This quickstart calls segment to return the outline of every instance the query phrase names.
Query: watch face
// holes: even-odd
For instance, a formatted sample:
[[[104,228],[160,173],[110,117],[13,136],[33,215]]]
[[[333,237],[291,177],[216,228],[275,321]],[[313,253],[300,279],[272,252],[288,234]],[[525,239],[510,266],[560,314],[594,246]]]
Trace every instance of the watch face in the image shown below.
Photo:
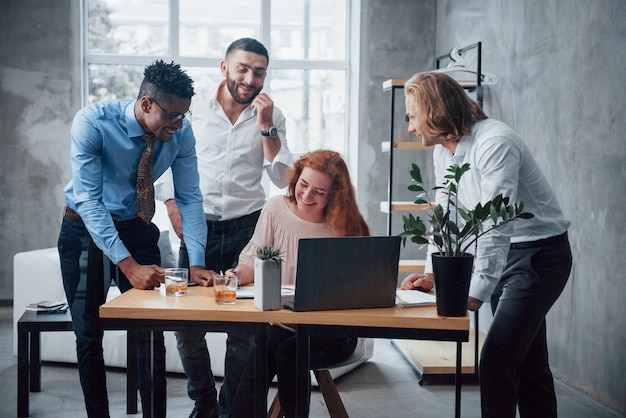
[[[269,136],[273,138],[277,137],[277,129],[275,127],[271,127],[273,128],[270,128],[269,132]]]

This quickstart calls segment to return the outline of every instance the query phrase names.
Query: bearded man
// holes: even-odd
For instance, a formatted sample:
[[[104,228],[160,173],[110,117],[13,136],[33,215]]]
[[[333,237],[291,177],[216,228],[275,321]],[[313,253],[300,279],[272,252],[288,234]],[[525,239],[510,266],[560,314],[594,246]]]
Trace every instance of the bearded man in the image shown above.
[[[196,149],[204,211],[208,229],[205,258],[206,268],[216,273],[233,267],[241,251],[251,238],[259,215],[266,201],[266,195],[261,183],[263,170],[277,187],[284,188],[288,183],[288,169],[293,163],[293,157],[287,146],[285,117],[266,93],[261,93],[266,76],[269,59],[267,49],[255,39],[243,38],[235,41],[227,48],[224,60],[219,64],[224,79],[217,87],[200,90],[192,100],[190,121],[197,142]],[[176,333],[178,350],[188,381],[188,394],[195,404],[191,417],[217,417],[217,393],[206,343],[204,330],[182,328]],[[179,267],[187,267],[188,260],[180,213],[174,198],[174,191],[169,180],[165,178],[156,184],[157,198],[165,202],[173,228],[181,240]],[[238,337],[238,332],[224,329],[230,333],[227,342],[226,365],[230,370],[239,370],[239,357],[247,355],[249,340]],[[225,380],[220,391],[220,416],[230,416],[231,402],[237,387],[239,372],[234,372]],[[197,278],[196,283],[203,286],[212,286],[212,279]]]

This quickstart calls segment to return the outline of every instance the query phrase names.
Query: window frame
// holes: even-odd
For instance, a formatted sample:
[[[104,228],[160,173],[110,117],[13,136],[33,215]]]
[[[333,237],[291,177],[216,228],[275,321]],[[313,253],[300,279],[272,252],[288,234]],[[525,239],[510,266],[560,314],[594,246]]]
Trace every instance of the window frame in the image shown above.
[[[259,41],[268,47],[270,55],[270,73],[263,88],[271,97],[272,87],[271,70],[337,70],[345,72],[345,87],[344,146],[341,152],[348,164],[355,187],[357,180],[357,171],[358,129],[359,123],[358,112],[350,109],[358,109],[359,80],[358,73],[361,0],[346,0],[345,26],[346,30],[345,43],[345,56],[343,60],[283,59],[273,58],[270,48],[271,28],[271,0],[260,0],[261,13],[260,36]],[[169,23],[170,31],[168,39],[170,54],[166,56],[150,55],[141,56],[118,54],[91,54],[88,50],[88,0],[81,0],[81,49],[82,59],[81,82],[81,100],[83,106],[87,104],[89,95],[89,66],[93,64],[114,65],[135,65],[144,67],[158,59],[175,62],[186,68],[194,67],[203,68],[218,68],[222,58],[206,58],[181,56],[179,51],[180,29],[179,0],[168,0]],[[294,153],[294,158],[298,158],[300,154]]]

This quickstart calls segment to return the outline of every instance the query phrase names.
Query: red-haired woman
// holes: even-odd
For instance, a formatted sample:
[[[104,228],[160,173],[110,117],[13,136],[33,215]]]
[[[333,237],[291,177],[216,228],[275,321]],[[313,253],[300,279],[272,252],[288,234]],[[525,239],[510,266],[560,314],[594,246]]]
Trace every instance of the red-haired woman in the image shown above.
[[[282,265],[282,284],[293,284],[295,280],[298,242],[299,238],[354,236],[370,236],[370,230],[358,208],[354,191],[346,164],[337,151],[319,150],[304,155],[295,162],[288,189],[288,196],[276,196],[269,200],[262,212],[251,240],[240,254],[239,263],[234,272],[239,278],[241,285],[254,281],[254,259],[257,248],[268,245],[280,248],[285,253]],[[268,327],[268,374],[270,379],[277,374],[280,402],[286,417],[295,417],[296,355],[296,329],[276,325]],[[249,334],[230,333],[225,366],[225,379],[239,379],[239,386],[235,397],[229,401],[225,398],[232,394],[220,393],[220,409],[231,404],[231,417],[252,417],[253,399],[253,352],[247,351],[241,355],[249,346]],[[312,368],[326,367],[347,359],[353,352],[357,342],[355,337],[335,337],[315,336],[310,339],[310,363]]]

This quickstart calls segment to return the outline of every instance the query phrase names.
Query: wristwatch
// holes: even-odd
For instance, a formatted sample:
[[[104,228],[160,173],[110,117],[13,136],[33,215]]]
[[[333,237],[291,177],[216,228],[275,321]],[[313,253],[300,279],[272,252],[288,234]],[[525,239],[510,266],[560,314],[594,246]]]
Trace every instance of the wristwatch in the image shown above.
[[[268,136],[272,138],[276,138],[278,135],[277,128],[273,126],[267,131],[261,131],[261,135],[266,136]]]

